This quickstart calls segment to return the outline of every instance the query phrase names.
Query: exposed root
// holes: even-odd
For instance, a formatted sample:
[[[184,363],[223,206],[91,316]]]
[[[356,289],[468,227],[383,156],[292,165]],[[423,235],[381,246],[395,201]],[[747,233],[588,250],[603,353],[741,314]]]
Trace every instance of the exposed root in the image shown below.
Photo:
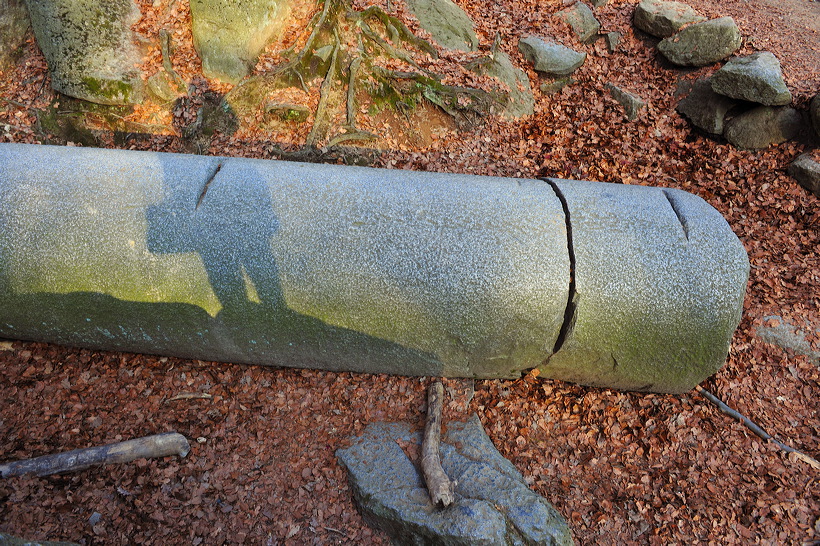
[[[357,91],[361,93],[363,81],[376,109],[390,107],[406,115],[423,101],[429,102],[453,117],[459,129],[472,129],[498,104],[504,104],[494,96],[481,90],[442,85],[440,76],[423,67],[414,56],[419,54],[437,57],[436,51],[430,43],[414,34],[397,18],[374,5],[358,13],[346,8],[345,0],[324,0],[321,12],[314,15],[310,23],[310,33],[300,50],[290,55],[288,61],[265,74],[247,79],[226,95],[225,102],[240,118],[249,119],[259,115],[265,116],[264,107],[273,91],[290,87],[297,87],[307,91],[316,78],[322,79],[319,102],[304,147],[309,150],[318,150],[324,141],[328,149],[345,142],[375,140],[379,136],[357,127]],[[400,72],[380,67],[381,59],[398,60],[416,70],[412,72]],[[346,122],[334,132],[333,123],[340,116],[346,116]],[[276,155],[287,156],[292,154],[274,150]],[[311,151],[303,154],[315,159],[316,153]]]

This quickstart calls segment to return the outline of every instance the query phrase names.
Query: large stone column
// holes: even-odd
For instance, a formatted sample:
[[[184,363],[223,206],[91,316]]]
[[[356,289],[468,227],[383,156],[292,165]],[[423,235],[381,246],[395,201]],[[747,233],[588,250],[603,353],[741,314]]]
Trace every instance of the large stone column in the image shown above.
[[[0,336],[211,360],[380,373],[474,377],[514,377],[537,366],[548,376],[601,386],[674,392],[686,390],[721,367],[741,309],[749,263],[741,245],[720,215],[699,198],[679,191],[586,182],[524,180],[143,152],[0,144]]]

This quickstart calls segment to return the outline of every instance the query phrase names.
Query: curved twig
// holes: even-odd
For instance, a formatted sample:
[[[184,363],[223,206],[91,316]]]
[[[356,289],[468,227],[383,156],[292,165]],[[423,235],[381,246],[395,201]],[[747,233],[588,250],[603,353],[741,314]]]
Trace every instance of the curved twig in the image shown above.
[[[757,436],[764,440],[771,441],[781,449],[788,453],[792,453],[798,458],[807,463],[814,468],[820,470],[820,462],[813,458],[781,442],[768,433],[755,423],[737,411],[731,408],[712,393],[698,385],[696,391],[718,407],[720,411],[732,417],[737,419]]]

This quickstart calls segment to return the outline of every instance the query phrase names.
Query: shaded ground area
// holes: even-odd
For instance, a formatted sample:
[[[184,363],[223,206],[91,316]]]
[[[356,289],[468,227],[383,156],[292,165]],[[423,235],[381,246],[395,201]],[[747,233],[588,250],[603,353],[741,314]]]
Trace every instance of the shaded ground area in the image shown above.
[[[193,441],[190,457],[95,469],[60,477],[11,479],[0,482],[0,530],[33,538],[69,539],[90,544],[139,543],[386,544],[386,538],[362,524],[333,453],[351,435],[375,420],[406,420],[423,425],[426,379],[261,368],[127,354],[101,353],[32,343],[2,342],[0,346],[0,459],[11,460],[176,429]],[[748,153],[694,134],[674,110],[675,84],[711,71],[671,69],[658,59],[651,40],[632,31],[629,18],[636,3],[616,0],[596,12],[605,29],[624,32],[620,51],[610,55],[602,43],[581,47],[552,18],[562,2],[485,1],[459,2],[472,16],[485,54],[499,32],[504,50],[524,68],[515,46],[518,37],[530,33],[558,36],[589,53],[588,61],[576,74],[577,84],[551,96],[537,94],[536,115],[514,123],[490,118],[484,126],[466,133],[436,132],[419,139],[396,141],[388,128],[403,118],[378,119],[365,129],[381,133],[379,166],[519,177],[550,176],[675,187],[700,195],[725,215],[749,252],[752,268],[744,315],[725,368],[703,385],[787,443],[816,458],[820,455],[820,369],[804,356],[796,356],[758,339],[754,332],[772,314],[805,328],[807,342],[820,351],[820,211],[817,201],[784,173],[789,161],[806,149],[800,142]],[[621,393],[525,378],[517,381],[448,381],[446,419],[460,419],[476,411],[500,451],[567,517],[579,544],[764,543],[801,544],[820,540],[820,476],[800,461],[789,459],[695,395],[670,396]],[[194,86],[192,96],[168,111],[146,107],[122,115],[125,130],[92,135],[104,146],[258,157],[272,156],[271,142],[286,149],[300,136],[245,127],[229,138],[217,132],[196,149],[182,136],[201,106],[229,88],[203,80],[184,24],[188,2],[178,1],[167,20],[144,23],[176,27],[175,69]],[[801,0],[785,1],[702,0],[690,2],[708,16],[734,15],[744,36],[753,36],[741,53],[767,48],[778,56],[796,103],[803,105],[818,89],[818,3]],[[40,142],[34,110],[54,103],[43,59],[30,40],[16,68],[0,76],[0,142]],[[603,86],[610,81],[650,102],[635,122],[629,122]],[[399,0],[390,7],[411,29],[424,36]],[[155,124],[172,128],[166,135],[144,135]],[[210,398],[169,400],[189,392],[210,394]],[[269,51],[256,68],[262,71],[277,55]],[[153,2],[143,2],[145,13],[157,17]],[[56,142],[78,142],[70,135],[52,136]],[[147,62],[160,63],[158,48]],[[454,73],[446,83],[465,83]]]

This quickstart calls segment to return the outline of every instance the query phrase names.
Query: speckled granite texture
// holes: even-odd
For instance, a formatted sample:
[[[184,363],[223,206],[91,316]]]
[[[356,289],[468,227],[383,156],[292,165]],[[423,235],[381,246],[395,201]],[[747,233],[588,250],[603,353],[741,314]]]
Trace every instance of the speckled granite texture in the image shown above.
[[[0,144],[0,336],[98,348],[247,363],[410,375],[512,377],[539,365],[546,376],[617,388],[682,392],[722,366],[730,338],[739,319],[748,268],[742,247],[718,212],[698,198],[679,191],[583,182],[524,180],[143,152]],[[574,240],[577,277],[571,282],[570,240]],[[578,304],[575,314],[566,310],[573,293]],[[572,237],[568,234],[564,206],[568,206]]]
[[[575,263],[574,308],[562,346],[541,368],[545,376],[597,386],[646,391],[677,392],[687,390],[718,370],[724,362],[733,333],[740,320],[750,265],[744,248],[721,215],[701,198],[680,190],[550,179],[564,198],[568,207]]]

